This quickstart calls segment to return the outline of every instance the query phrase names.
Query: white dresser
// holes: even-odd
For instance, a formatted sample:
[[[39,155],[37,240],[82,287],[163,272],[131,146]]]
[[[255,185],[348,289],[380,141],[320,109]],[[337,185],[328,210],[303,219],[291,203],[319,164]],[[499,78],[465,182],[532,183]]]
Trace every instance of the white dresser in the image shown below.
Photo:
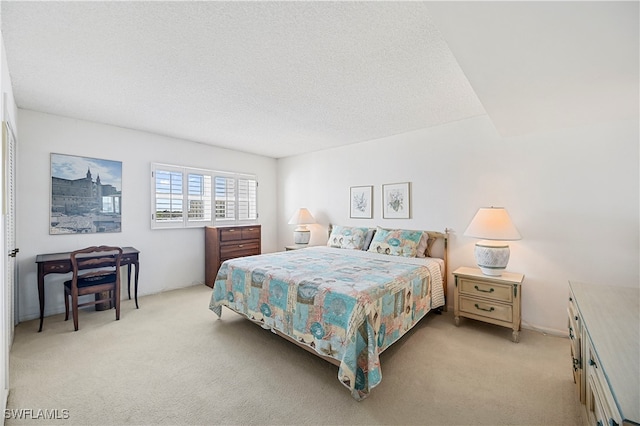
[[[640,424],[640,289],[626,287],[591,284],[569,281],[570,293],[568,310],[574,377],[581,402],[584,404],[589,424],[605,426]]]

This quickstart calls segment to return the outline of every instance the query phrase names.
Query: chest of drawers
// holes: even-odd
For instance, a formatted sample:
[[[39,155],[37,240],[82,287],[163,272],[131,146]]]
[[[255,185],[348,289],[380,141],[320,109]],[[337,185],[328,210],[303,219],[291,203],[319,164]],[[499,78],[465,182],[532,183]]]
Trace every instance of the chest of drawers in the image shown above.
[[[224,261],[235,258],[260,254],[261,252],[261,225],[244,225],[242,226],[210,227],[205,227],[205,284],[210,287],[213,287],[216,276],[221,265]]]
[[[574,378],[580,399],[584,406],[588,424],[593,425],[635,425],[640,424],[640,294],[639,288],[602,285],[570,281],[569,288],[568,320]]]
[[[459,325],[459,318],[464,317],[512,328],[512,340],[518,343],[521,323],[521,285],[524,278],[522,274],[505,272],[500,276],[485,276],[478,268],[459,267],[453,274],[455,278],[454,297],[454,317],[456,325]]]

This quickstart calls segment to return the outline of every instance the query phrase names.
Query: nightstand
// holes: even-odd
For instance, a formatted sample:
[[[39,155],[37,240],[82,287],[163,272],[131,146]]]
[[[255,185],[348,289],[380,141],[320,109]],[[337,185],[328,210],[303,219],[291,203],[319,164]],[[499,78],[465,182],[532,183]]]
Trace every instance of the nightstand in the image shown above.
[[[517,343],[519,339],[521,320],[521,285],[525,276],[518,273],[504,272],[498,277],[484,275],[478,268],[461,267],[453,272],[455,278],[454,297],[454,319],[457,327],[461,316],[505,327],[512,328],[512,340]]]
[[[311,246],[308,244],[291,244],[293,245],[289,245],[285,246],[285,250],[288,251],[292,250],[296,250],[306,248]]]

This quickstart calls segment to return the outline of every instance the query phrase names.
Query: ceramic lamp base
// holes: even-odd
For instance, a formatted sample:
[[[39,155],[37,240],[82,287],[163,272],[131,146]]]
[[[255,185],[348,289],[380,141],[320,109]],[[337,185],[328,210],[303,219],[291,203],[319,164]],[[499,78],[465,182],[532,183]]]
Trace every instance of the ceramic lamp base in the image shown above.
[[[297,244],[308,244],[310,240],[310,231],[308,230],[295,230],[294,233],[294,243]]]
[[[510,255],[510,250],[508,244],[498,241],[479,241],[475,246],[474,254],[478,266],[484,275],[493,276],[500,276],[505,269],[508,263]]]

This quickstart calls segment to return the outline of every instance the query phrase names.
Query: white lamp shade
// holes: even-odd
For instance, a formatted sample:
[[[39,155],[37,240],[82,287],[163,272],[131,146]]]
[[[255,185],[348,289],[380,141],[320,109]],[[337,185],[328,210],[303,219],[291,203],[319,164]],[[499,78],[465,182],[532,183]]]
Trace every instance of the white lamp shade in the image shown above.
[[[316,221],[309,211],[305,208],[299,208],[291,217],[288,224],[299,225],[313,224],[317,222]]]
[[[289,224],[297,225],[294,231],[294,244],[308,244],[310,240],[310,232],[307,228],[306,224],[312,224],[317,223],[309,211],[305,208],[299,208],[293,215],[290,219],[288,223]]]
[[[480,208],[463,234],[466,236],[478,238],[486,240],[517,240],[521,239],[521,235],[514,225],[506,209],[499,207],[490,207],[486,208]]]
[[[510,254],[509,244],[499,241],[516,240],[521,239],[521,235],[513,224],[507,211],[501,207],[490,207],[488,208],[480,208],[465,231],[463,235],[482,239],[482,241],[477,242],[474,251],[476,262],[483,274],[491,276],[499,276],[505,270],[509,260]]]

